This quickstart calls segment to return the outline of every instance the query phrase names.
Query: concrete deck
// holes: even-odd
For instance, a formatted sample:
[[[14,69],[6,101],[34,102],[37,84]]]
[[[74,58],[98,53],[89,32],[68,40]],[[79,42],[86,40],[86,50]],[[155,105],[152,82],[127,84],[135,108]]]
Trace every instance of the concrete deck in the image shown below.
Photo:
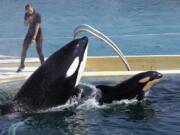
[[[87,62],[85,71],[82,76],[94,76],[92,77],[99,76],[114,76],[127,75],[131,75],[144,71],[151,70],[155,70],[165,74],[174,74],[180,73],[180,67],[179,60],[180,62],[180,57],[179,55],[177,56],[127,56],[127,59],[129,63],[132,68],[132,71],[127,71],[122,63],[119,59],[118,57],[88,57],[88,61]],[[0,83],[1,83],[18,80],[23,80],[27,78],[39,67],[40,63],[38,58],[27,58],[25,62],[25,68],[22,72],[16,73],[16,71],[18,67],[20,62],[20,58],[16,57],[4,56],[0,56]]]
[[[20,62],[20,58],[14,57],[4,56],[0,56],[0,83],[1,83],[17,80],[21,80],[26,78],[32,74],[38,67],[40,65],[39,63],[39,59],[37,58],[27,58],[26,61],[26,66],[24,70],[22,72],[16,73],[16,71],[18,67]]]

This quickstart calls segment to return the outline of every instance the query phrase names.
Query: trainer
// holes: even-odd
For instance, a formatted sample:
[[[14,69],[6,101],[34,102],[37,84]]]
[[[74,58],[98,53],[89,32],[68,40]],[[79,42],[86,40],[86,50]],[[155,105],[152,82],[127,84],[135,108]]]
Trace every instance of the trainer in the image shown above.
[[[25,12],[26,12],[24,16],[24,25],[29,27],[23,43],[21,55],[21,61],[19,66],[17,70],[17,72],[21,72],[24,67],[25,67],[24,62],[26,57],[27,51],[31,43],[37,42],[36,43],[36,48],[41,64],[45,63],[44,62],[44,56],[42,50],[42,43],[43,39],[41,25],[41,17],[39,13],[33,8],[31,4],[27,4],[26,6],[25,4]]]

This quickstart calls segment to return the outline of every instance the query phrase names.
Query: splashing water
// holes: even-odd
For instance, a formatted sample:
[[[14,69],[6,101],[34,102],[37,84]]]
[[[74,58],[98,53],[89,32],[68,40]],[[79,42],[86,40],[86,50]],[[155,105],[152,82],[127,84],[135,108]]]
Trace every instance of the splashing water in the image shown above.
[[[99,91],[94,85],[83,83],[81,83],[81,85],[82,87],[88,87],[88,89],[92,90],[91,95],[89,95],[89,98],[83,103],[77,106],[77,109],[88,110],[92,109],[93,108],[108,108],[114,105],[120,105],[124,104],[127,105],[131,104],[135,104],[139,101],[137,99],[133,99],[129,100],[127,99],[119,101],[114,101],[110,104],[106,104],[100,105],[99,104],[96,99],[96,97],[99,92]],[[85,91],[87,90],[84,88],[84,92]],[[147,92],[146,97],[148,94]]]
[[[96,97],[99,92],[99,91],[95,86],[95,85],[84,83],[80,83],[81,91],[78,97],[73,97],[66,102],[66,104],[55,107],[45,110],[41,110],[36,113],[56,112],[59,111],[63,111],[65,109],[69,109],[86,110],[90,110],[94,108],[110,108],[111,106],[118,105],[122,105],[136,104],[138,102],[137,99],[135,99],[127,100],[127,99],[119,101],[114,101],[110,104],[106,104],[100,105],[99,104],[96,99]],[[86,93],[88,96],[88,98],[86,100],[82,101],[81,102],[82,91]]]

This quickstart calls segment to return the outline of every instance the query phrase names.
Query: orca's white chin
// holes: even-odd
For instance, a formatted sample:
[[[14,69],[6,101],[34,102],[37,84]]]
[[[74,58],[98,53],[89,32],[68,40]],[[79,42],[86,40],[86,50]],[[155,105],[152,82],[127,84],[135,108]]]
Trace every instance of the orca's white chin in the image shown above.
[[[79,84],[82,74],[85,68],[85,66],[87,59],[88,46],[86,46],[86,48],[84,52],[83,58],[80,64],[80,67],[79,68],[77,77],[75,87]]]

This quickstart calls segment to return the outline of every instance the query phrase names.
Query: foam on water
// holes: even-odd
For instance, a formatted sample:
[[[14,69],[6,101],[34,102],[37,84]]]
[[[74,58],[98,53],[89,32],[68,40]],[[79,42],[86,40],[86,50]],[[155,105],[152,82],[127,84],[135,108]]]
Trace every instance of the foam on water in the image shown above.
[[[53,107],[45,110],[41,110],[36,113],[41,113],[52,112],[63,111],[64,109],[76,107],[78,104],[78,98],[76,97],[74,97],[70,99],[63,105],[60,105],[56,107]]]
[[[77,109],[85,110],[89,110],[93,108],[103,109],[108,108],[110,108],[115,105],[123,105],[136,104],[138,102],[137,99],[133,99],[129,100],[125,99],[127,100],[115,101],[114,100],[111,104],[107,104],[99,105],[99,104],[96,100],[94,96],[93,98],[89,99],[82,104],[77,107]]]

